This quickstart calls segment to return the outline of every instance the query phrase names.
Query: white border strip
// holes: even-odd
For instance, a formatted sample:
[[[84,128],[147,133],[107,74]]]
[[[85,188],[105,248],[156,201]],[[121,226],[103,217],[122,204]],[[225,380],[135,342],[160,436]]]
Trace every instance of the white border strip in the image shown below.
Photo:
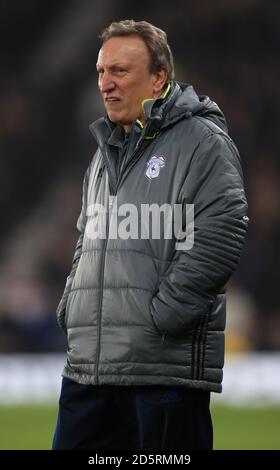
[[[44,403],[57,402],[59,397],[61,382],[61,374],[66,358],[64,354],[37,355],[33,354],[25,355],[0,355],[0,404],[35,403]],[[212,399],[214,403],[227,403],[235,405],[260,405],[264,406],[274,404],[280,405],[280,353],[250,353],[227,356],[224,369],[223,394],[212,393]]]

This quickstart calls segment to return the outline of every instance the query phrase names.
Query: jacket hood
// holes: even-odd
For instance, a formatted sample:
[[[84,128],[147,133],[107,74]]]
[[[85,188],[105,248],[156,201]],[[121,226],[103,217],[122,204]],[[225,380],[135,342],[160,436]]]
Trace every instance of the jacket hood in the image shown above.
[[[208,96],[204,95],[198,96],[191,84],[176,83],[182,93],[179,92],[173,108],[170,112],[166,117],[167,120],[174,120],[174,114],[179,113],[180,111],[186,115],[193,116],[198,116],[206,118],[213,122],[224,131],[227,132],[227,127],[226,120],[224,115],[216,103],[209,98]]]
[[[165,127],[185,117],[198,116],[211,120],[213,122],[224,131],[227,132],[227,126],[225,117],[218,105],[207,96],[204,95],[200,96],[196,93],[192,85],[178,82],[173,82],[172,89],[169,98],[163,103],[161,112],[164,117],[164,121],[161,127]],[[171,106],[168,105],[171,100],[172,102]]]

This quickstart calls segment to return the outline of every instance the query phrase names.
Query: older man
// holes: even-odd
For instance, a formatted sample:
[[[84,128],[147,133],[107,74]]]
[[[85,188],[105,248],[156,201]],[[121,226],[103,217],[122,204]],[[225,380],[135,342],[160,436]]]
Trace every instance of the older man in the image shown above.
[[[144,21],[127,20],[112,24],[102,32],[102,43],[97,62],[98,83],[107,114],[90,126],[99,147],[84,178],[82,210],[76,225],[80,233],[71,270],[57,311],[59,325],[67,333],[68,347],[67,362],[64,369],[57,427],[53,444],[53,449],[212,449],[212,423],[209,409],[210,392],[221,392],[222,372],[224,358],[225,286],[237,265],[244,240],[248,222],[240,159],[237,149],[228,135],[224,116],[216,104],[205,96],[199,97],[191,86],[175,82],[172,54],[164,31]],[[182,223],[182,231],[175,216],[179,211]],[[185,229],[186,242],[179,241]],[[191,244],[188,231],[192,227]]]

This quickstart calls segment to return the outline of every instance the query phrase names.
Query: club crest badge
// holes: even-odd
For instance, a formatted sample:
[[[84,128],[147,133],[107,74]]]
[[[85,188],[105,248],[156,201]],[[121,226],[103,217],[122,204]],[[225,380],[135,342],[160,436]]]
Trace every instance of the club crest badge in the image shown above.
[[[165,160],[163,156],[158,156],[160,157],[154,156],[147,162],[147,169],[145,173],[146,177],[151,180],[158,177],[160,173],[160,169],[164,167],[165,165]]]

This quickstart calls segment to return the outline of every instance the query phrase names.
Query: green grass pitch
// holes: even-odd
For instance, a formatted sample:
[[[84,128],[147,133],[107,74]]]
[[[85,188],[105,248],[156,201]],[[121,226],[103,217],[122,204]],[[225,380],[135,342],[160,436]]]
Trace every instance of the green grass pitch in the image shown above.
[[[233,449],[244,449],[248,450],[261,449],[280,449],[280,407],[253,408],[237,407],[232,407],[217,405],[212,405],[212,413],[214,429],[214,448],[226,450]],[[51,448],[52,438],[56,423],[57,409],[56,405],[24,405],[20,406],[0,406],[0,450],[42,450]]]

